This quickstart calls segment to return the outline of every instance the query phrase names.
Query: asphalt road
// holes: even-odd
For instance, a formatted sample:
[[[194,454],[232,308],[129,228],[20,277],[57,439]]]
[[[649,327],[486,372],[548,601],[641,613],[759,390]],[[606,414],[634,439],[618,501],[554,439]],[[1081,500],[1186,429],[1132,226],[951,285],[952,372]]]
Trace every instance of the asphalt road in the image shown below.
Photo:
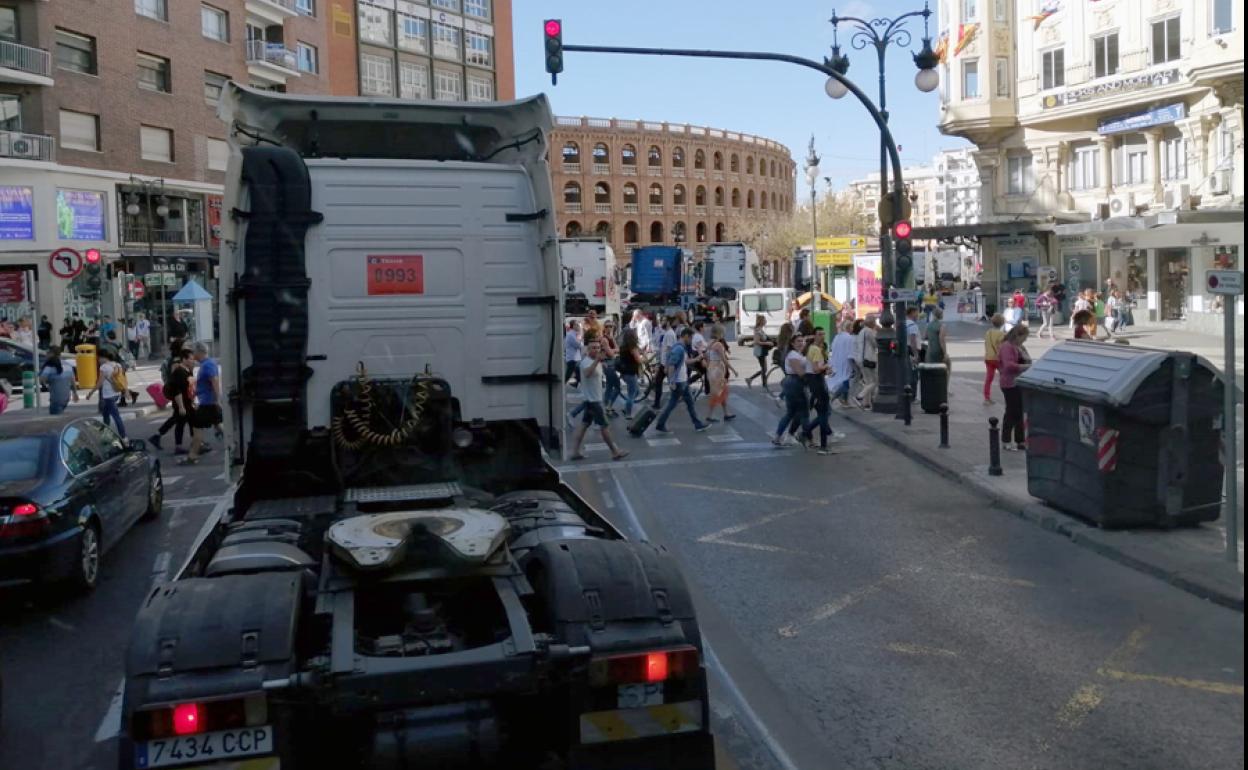
[[[568,466],[567,478],[630,534],[663,543],[680,559],[695,593],[712,669],[715,728],[729,768],[822,770],[842,767],[971,770],[978,768],[1243,768],[1243,615],[1206,603],[1040,531],[1030,524],[986,507],[978,499],[856,432],[841,420],[840,454],[826,458],[765,443],[780,411],[756,390],[733,390],[737,421],[696,435],[681,412],[672,419],[673,436],[623,440],[634,452],[627,461],[612,464],[603,447],[590,443],[588,461]],[[0,597],[0,661],[6,686],[4,722],[0,726],[0,769],[103,770],[115,767],[116,697],[131,621],[152,580],[176,568],[223,486],[215,463],[180,469],[166,453],[167,505],[161,520],[137,527],[104,559],[102,585],[88,598],[56,598],[14,592]]]

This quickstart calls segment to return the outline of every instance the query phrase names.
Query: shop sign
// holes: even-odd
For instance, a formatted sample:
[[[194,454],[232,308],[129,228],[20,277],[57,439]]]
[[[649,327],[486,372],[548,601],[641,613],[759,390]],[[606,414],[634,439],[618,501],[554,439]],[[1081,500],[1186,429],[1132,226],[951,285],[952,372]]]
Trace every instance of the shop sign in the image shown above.
[[[1186,116],[1186,104],[1179,103],[1102,120],[1098,122],[1098,133],[1105,135],[1136,131],[1155,126],[1171,124]]]
[[[34,240],[33,189],[30,187],[0,186],[0,240]]]
[[[1056,94],[1046,95],[1043,100],[1044,109],[1057,108],[1096,100],[1121,94],[1166,86],[1179,81],[1179,69],[1170,69],[1163,71],[1139,74],[1079,88],[1075,88]]]
[[[176,288],[179,286],[178,277],[175,273],[169,272],[155,272],[144,275],[143,283],[150,287],[155,287],[162,286]]]
[[[18,304],[26,301],[26,287],[27,279],[24,271],[18,270],[5,270],[0,272],[0,304]]]

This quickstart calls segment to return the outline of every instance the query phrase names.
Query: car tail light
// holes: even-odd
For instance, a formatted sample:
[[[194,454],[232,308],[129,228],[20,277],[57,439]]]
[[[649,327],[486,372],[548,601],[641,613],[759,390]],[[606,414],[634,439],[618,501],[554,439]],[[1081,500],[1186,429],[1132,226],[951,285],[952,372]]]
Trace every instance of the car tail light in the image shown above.
[[[198,734],[236,728],[264,725],[268,722],[267,700],[262,694],[208,701],[178,703],[137,711],[132,718],[132,736],[136,741]]]
[[[11,511],[11,515],[16,516],[32,516],[39,513],[39,507],[30,503],[15,505]]]
[[[652,683],[688,678],[699,670],[699,656],[697,650],[691,646],[677,649],[656,651],[592,659],[589,669],[590,683],[594,686]]]
[[[4,507],[0,507],[0,540],[9,539],[27,538],[44,534],[50,527],[50,521],[45,512],[36,504],[25,502],[11,505],[6,513]]]

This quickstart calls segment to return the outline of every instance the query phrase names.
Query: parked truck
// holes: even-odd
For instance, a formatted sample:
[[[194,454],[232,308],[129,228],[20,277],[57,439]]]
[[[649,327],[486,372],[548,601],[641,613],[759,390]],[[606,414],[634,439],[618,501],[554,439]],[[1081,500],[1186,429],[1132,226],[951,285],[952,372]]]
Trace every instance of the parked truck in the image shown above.
[[[559,241],[564,294],[564,313],[569,316],[584,316],[590,308],[595,310],[600,317],[610,317],[618,322],[621,312],[620,295],[616,280],[622,271],[618,270],[614,252],[604,238],[566,238]]]
[[[757,253],[745,243],[714,243],[707,248],[703,263],[703,290],[708,303],[721,318],[732,318],[736,316],[738,292],[758,286],[757,274],[759,262]]]
[[[631,259],[630,298],[628,312],[637,307],[650,314],[670,313],[681,308],[681,294],[685,253],[681,248],[664,246],[651,246],[634,249]]]
[[[563,414],[560,265],[547,153],[552,120],[546,97],[477,105],[286,95],[229,85],[219,108],[232,136],[220,270],[222,290],[220,356],[227,402],[224,447],[232,484],[171,580],[148,591],[138,615],[125,665],[119,767],[284,770],[430,768],[616,770],[705,770],[714,766],[702,643],[690,596],[673,559],[660,547],[630,541],[562,481],[547,459],[558,447]]]

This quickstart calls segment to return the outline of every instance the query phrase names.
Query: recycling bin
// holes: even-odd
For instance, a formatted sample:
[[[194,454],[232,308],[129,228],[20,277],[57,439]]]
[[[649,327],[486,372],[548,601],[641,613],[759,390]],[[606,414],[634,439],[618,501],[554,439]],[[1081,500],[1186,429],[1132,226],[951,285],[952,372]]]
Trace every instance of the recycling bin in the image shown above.
[[[1027,442],[1028,492],[1060,509],[1104,527],[1157,526],[1165,528],[1219,519],[1223,484],[1220,432],[1223,379],[1209,362],[1195,354],[1084,341],[1067,341],[1049,350],[1016,380],[1022,391],[1029,428]]]
[[[79,387],[87,389],[94,388],[97,383],[98,371],[97,351],[95,345],[83,344],[75,347],[76,373]]]
[[[941,406],[948,403],[948,391],[949,369],[944,363],[919,363],[917,367],[919,376],[920,398],[920,407],[926,414],[940,414]]]
[[[817,329],[823,329],[825,333],[825,338],[830,344],[835,335],[835,330],[833,327],[833,318],[835,314],[833,311],[823,310],[812,310],[810,315],[813,326]]]

